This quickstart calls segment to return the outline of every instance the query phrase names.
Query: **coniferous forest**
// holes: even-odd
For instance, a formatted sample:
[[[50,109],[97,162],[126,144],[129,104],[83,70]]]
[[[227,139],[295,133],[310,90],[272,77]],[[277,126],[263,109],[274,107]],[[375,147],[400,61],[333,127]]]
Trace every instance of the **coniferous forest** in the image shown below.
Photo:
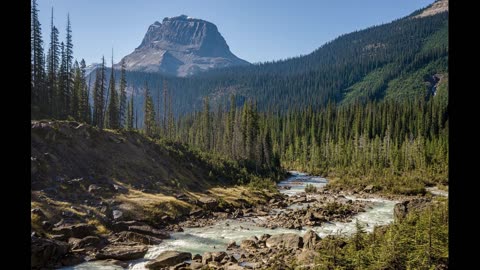
[[[65,15],[66,29],[56,28],[52,7],[50,26],[40,25],[36,0],[32,0],[31,13],[31,120],[68,121],[93,127],[96,132],[125,136],[124,142],[135,135],[135,147],[144,143],[153,149],[161,148],[184,164],[188,161],[192,168],[202,163],[208,173],[207,180],[240,177],[230,182],[221,182],[223,186],[247,187],[254,193],[264,189],[273,192],[276,183],[285,178],[287,169],[327,177],[329,192],[352,191],[354,195],[364,191],[367,186],[376,194],[414,198],[432,197],[427,190],[430,186],[448,190],[449,147],[448,76],[448,12],[412,19],[424,9],[419,10],[404,18],[341,36],[323,45],[310,54],[277,61],[215,69],[184,78],[157,73],[128,71],[123,60],[115,66],[114,59],[101,58],[101,63],[88,74],[86,61],[74,57],[74,33],[69,14]],[[389,225],[376,228],[369,234],[357,220],[355,233],[350,236],[332,235],[325,237],[317,247],[316,269],[444,269],[448,269],[448,198],[436,200],[430,205],[405,214]],[[142,184],[135,194],[152,193],[149,184]],[[169,203],[168,210],[175,209],[172,223],[181,219],[180,211]],[[168,168],[167,178],[180,189],[181,180],[170,178],[172,169]],[[290,270],[303,263],[297,259],[289,262]],[[41,37],[43,27],[49,27],[50,37]],[[282,264],[272,264],[269,269],[288,269]],[[107,227],[103,222],[89,220],[90,224]],[[161,166],[178,166],[152,159]],[[164,210],[160,210],[162,223],[166,220]],[[115,180],[134,176],[116,175]],[[223,197],[221,203],[233,208]],[[307,192],[318,192],[311,186]]]

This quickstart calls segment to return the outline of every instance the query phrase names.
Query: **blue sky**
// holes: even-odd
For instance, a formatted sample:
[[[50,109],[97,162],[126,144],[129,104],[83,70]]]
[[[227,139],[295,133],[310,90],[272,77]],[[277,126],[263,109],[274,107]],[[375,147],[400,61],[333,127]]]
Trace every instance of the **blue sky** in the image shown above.
[[[59,28],[61,41],[65,39],[65,32],[67,13],[70,13],[74,47],[74,56],[79,60],[83,57],[87,63],[99,62],[103,54],[109,60],[114,47],[114,61],[118,62],[122,57],[132,52],[140,44],[149,25],[164,18],[183,14],[212,22],[216,25],[235,55],[252,63],[282,59],[309,53],[329,41],[340,35],[371,26],[386,23],[409,14],[413,11],[431,4],[434,0],[228,0],[141,0],[134,1],[120,0],[38,0],[39,17],[42,28],[44,43],[47,47],[50,35],[50,25],[51,7],[54,6],[54,24]]]

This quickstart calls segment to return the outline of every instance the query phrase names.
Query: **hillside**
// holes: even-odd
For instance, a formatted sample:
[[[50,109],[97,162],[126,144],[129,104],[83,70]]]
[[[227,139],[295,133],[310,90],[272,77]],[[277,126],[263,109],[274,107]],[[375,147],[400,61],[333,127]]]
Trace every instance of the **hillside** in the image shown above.
[[[82,221],[92,220],[109,221],[114,209],[122,212],[123,218],[141,220],[158,223],[161,217],[167,215],[173,218],[186,214],[195,207],[194,201],[202,196],[210,196],[221,199],[223,193],[228,194],[228,190],[235,190],[235,183],[247,183],[255,177],[232,162],[225,161],[192,151],[181,144],[154,141],[137,132],[101,130],[93,127],[75,122],[59,121],[52,122],[44,121],[32,121],[31,138],[31,184],[32,208],[39,207],[48,216],[48,220],[54,223],[66,218]],[[262,197],[261,193],[253,195],[245,188],[239,188],[245,190],[243,199],[238,196],[230,196],[226,199],[235,205],[237,199],[246,203],[251,195],[253,201]],[[106,206],[109,210],[100,211],[101,206]]]
[[[156,101],[157,90],[161,94],[163,80],[167,79],[169,90],[173,94],[172,101],[175,114],[182,114],[200,109],[203,97],[208,96],[213,103],[225,103],[231,94],[237,95],[237,104],[242,104],[248,97],[256,100],[260,109],[267,109],[284,111],[308,105],[323,106],[330,98],[338,103],[350,103],[357,99],[364,100],[380,100],[393,98],[412,99],[431,94],[429,82],[434,75],[448,73],[448,9],[438,9],[434,12],[427,12],[430,16],[416,16],[424,11],[428,11],[432,7],[427,7],[408,16],[389,23],[343,35],[325,44],[310,54],[284,60],[239,67],[233,67],[208,71],[189,78],[177,78],[139,72],[128,72],[127,80],[132,88],[137,89],[137,106],[143,106],[142,96],[145,80],[149,85]],[[160,99],[159,106],[164,106]]]

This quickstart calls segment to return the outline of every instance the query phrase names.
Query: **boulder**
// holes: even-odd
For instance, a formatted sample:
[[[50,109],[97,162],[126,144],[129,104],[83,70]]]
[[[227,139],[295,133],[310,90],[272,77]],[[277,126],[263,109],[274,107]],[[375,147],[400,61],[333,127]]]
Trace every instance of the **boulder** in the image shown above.
[[[303,248],[306,249],[314,249],[314,248],[316,244],[321,238],[312,230],[308,230],[303,237]]]
[[[202,264],[206,264],[205,265],[212,261],[213,261],[212,254],[211,252],[205,252],[202,256]]]
[[[90,248],[94,248],[99,249],[107,245],[109,243],[106,239],[95,236],[88,236],[86,237],[77,241],[73,241],[72,246],[72,250],[79,249]],[[71,242],[69,238],[69,243]]]
[[[219,262],[220,262],[226,257],[228,257],[228,254],[226,252],[222,251],[218,252],[213,252],[211,253],[212,259],[212,261]]]
[[[202,260],[202,256],[199,254],[195,254],[192,258],[192,260],[197,260],[201,261]]]
[[[217,199],[210,197],[207,196],[203,196],[199,198],[198,201],[200,205],[208,209],[214,209],[217,207],[218,203]]]
[[[123,212],[119,210],[113,210],[112,215],[114,220],[120,220],[123,215]]]
[[[92,185],[89,185],[88,190],[88,192],[93,193],[95,193],[100,191],[103,189],[99,186],[94,184],[90,184]]]
[[[95,258],[101,260],[109,259],[113,259],[122,261],[139,259],[144,257],[144,256],[148,250],[148,246],[144,245],[108,245],[95,255]]]
[[[140,234],[135,232],[129,231],[122,231],[124,232],[117,233],[112,237],[112,241],[117,242],[129,242],[129,241],[143,244],[148,245],[156,245],[161,243],[162,241],[163,240],[152,236]]]
[[[249,239],[245,239],[244,241],[243,239],[240,245],[240,248],[246,250],[253,250],[257,249],[257,246],[256,241]]]
[[[230,241],[227,245],[227,249],[226,247],[227,250],[233,249],[237,247],[236,242],[234,240]]]
[[[51,266],[50,267],[62,259],[63,256],[67,253],[68,249],[68,244],[58,241],[50,239],[40,238],[33,236],[31,238],[31,265],[32,269],[47,267]]]
[[[205,265],[199,262],[192,262],[190,265],[190,269],[194,270],[198,270],[203,269],[201,268]]]
[[[153,236],[162,239],[166,239],[170,238],[170,235],[167,233],[163,231],[155,229],[148,225],[143,225],[139,226],[137,225],[132,225],[134,226],[129,226],[128,229],[130,231],[136,232],[141,234]]]
[[[364,189],[363,191],[369,193],[371,193],[375,191],[375,187],[372,185],[367,185]]]
[[[62,234],[66,236],[68,238],[72,237],[77,238],[83,238],[90,235],[94,234],[95,228],[96,230],[95,226],[88,224],[82,223],[78,223],[80,224],[70,225],[61,225],[52,229],[52,233],[55,234]]]
[[[273,247],[280,247],[291,248],[295,249],[304,247],[303,246],[303,240],[300,236],[293,233],[283,233],[285,234],[280,234],[271,236],[271,237],[266,240],[266,245],[268,248]]]
[[[174,266],[178,264],[182,263],[187,260],[191,260],[192,256],[191,253],[185,252],[169,251],[165,251],[161,253],[155,258],[155,259],[147,263],[145,266],[148,269],[159,270],[164,268],[165,267]]]

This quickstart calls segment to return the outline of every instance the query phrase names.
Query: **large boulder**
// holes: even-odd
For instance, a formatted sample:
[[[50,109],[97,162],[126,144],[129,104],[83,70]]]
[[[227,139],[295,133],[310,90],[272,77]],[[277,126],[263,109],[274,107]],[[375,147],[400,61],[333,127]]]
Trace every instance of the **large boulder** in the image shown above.
[[[96,229],[95,226],[89,224],[81,223],[80,224],[70,225],[67,224],[61,225],[52,229],[52,233],[55,234],[60,235],[64,235],[68,238],[72,237],[77,238],[84,238],[84,237],[92,235]]]
[[[88,236],[84,238],[72,241],[70,239],[76,239],[71,237],[68,242],[72,244],[72,250],[83,249],[99,249],[107,245],[109,243],[106,239],[95,236]]]
[[[124,232],[117,233],[113,235],[112,240],[112,241],[117,242],[134,242],[143,244],[148,245],[153,245],[160,244],[163,240],[152,236],[140,234],[132,231],[122,231]]]
[[[48,267],[52,267],[56,263],[61,260],[63,256],[67,253],[68,249],[68,244],[58,241],[50,239],[40,238],[33,236],[31,238],[31,269],[38,269]]]
[[[143,258],[148,250],[148,246],[144,245],[108,245],[107,247],[103,248],[100,252],[96,254],[95,258],[101,260],[109,259],[113,259],[122,261],[129,260],[133,260]]]
[[[266,240],[266,245],[268,248],[275,247],[293,248],[295,249],[304,247],[303,246],[303,239],[299,235],[292,233],[283,233],[285,234],[280,234],[271,236],[271,237]]]
[[[314,249],[315,246],[317,242],[321,239],[314,231],[310,229],[310,230],[307,231],[303,237],[303,248],[306,249]]]
[[[408,200],[395,204],[394,209],[394,221],[396,222],[401,220],[406,217],[407,214],[412,211],[416,210],[420,210],[425,208],[429,205],[431,200],[427,198],[418,198],[414,199]]]
[[[213,210],[217,208],[218,204],[218,200],[214,198],[206,196],[203,196],[199,198],[198,201],[201,206],[207,209]]]
[[[250,239],[245,239],[244,241],[243,239],[240,245],[240,248],[246,250],[253,250],[257,249],[257,245],[255,241]]]
[[[147,263],[145,266],[148,269],[157,270],[164,269],[164,267],[174,266],[175,265],[182,263],[187,260],[191,260],[192,257],[191,253],[185,252],[169,251],[165,251],[161,253],[155,258],[155,259]]]
[[[128,229],[130,231],[136,232],[142,234],[152,236],[161,239],[166,239],[170,238],[170,235],[167,233],[163,231],[153,228],[152,227],[148,225],[144,225],[140,226],[135,225],[133,226],[129,226]]]

